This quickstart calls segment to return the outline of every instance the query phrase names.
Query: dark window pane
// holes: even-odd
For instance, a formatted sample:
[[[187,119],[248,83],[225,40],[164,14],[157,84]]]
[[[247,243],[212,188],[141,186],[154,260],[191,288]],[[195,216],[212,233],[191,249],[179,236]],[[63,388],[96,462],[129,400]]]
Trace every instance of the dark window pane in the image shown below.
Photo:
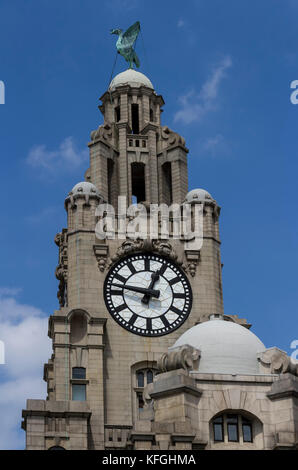
[[[238,425],[234,424],[228,424],[228,440],[232,442],[238,442]]]
[[[223,435],[223,428],[222,424],[215,423],[213,424],[214,432],[214,441],[222,441],[224,440]]]
[[[78,367],[74,367],[72,370],[72,378],[75,379],[86,379],[86,369],[84,368]]]
[[[216,418],[212,421],[215,423],[223,423],[223,418],[224,417],[220,416]]]
[[[144,373],[142,372],[138,372],[137,375],[137,383],[138,387],[144,387]]]
[[[233,424],[237,424],[238,422],[238,417],[237,415],[229,414],[227,416],[227,423]]]
[[[243,431],[243,441],[246,442],[252,442],[252,427],[250,423],[243,423],[242,427]]]
[[[72,387],[72,400],[77,401],[86,401],[86,385],[82,384],[73,384]]]
[[[139,393],[137,394],[138,402],[138,408],[140,412],[143,411],[144,405],[143,397],[141,393]]]
[[[147,382],[148,384],[153,382],[153,372],[150,370],[148,370],[147,373]]]

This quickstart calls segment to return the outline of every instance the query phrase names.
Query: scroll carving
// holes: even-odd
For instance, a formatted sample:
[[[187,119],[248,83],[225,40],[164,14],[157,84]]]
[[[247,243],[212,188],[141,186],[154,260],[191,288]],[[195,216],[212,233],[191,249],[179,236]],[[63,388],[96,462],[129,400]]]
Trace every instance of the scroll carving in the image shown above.
[[[112,139],[113,131],[111,123],[109,121],[105,121],[105,123],[101,126],[98,127],[98,129],[91,132],[91,140],[94,141],[98,140],[99,139],[103,139],[104,141],[108,141]]]
[[[158,361],[157,368],[160,373],[183,368],[185,371],[196,369],[198,368],[198,363],[200,355],[200,351],[188,345],[186,345],[170,350],[162,355]]]
[[[290,373],[297,376],[298,374],[298,364],[294,363],[291,359],[285,352],[280,350],[277,348],[271,348],[266,350],[261,354],[259,358],[262,365],[270,368],[270,372],[273,374],[277,374]]]
[[[173,131],[167,126],[163,126],[161,130],[161,134],[162,140],[167,141],[168,145],[171,146],[179,144],[185,147],[185,139],[177,133]]]
[[[162,240],[140,239],[135,240],[126,240],[117,250],[115,256],[111,257],[111,261],[110,265],[117,261],[126,255],[141,251],[143,252],[145,251],[157,253],[164,256],[169,258],[181,266],[181,262],[178,260],[178,256],[170,243]]]

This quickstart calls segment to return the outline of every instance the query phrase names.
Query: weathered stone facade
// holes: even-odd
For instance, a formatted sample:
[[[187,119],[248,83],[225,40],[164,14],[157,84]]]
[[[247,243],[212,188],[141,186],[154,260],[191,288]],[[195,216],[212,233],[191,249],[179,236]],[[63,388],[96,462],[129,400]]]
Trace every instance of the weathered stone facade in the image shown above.
[[[183,333],[196,325],[208,320],[211,313],[223,314],[223,307],[219,229],[219,208],[215,200],[204,190],[188,193],[187,150],[184,139],[161,123],[160,118],[164,101],[154,90],[147,78],[137,73],[135,82],[125,82],[125,71],[121,80],[113,80],[113,86],[102,96],[100,109],[104,118],[104,124],[90,134],[90,167],[85,174],[85,181],[75,186],[66,199],[67,225],[55,239],[59,249],[59,263],[56,272],[59,283],[58,297],[61,308],[49,317],[49,335],[53,344],[53,355],[44,368],[44,376],[48,389],[47,400],[28,400],[22,425],[26,432],[26,449],[43,450],[58,446],[68,449],[182,449],[245,448],[270,449],[278,447],[293,448],[298,440],[298,381],[295,367],[272,368],[268,355],[257,358],[263,371],[254,375],[200,373],[200,351],[185,349],[174,354],[167,351]],[[180,328],[165,336],[154,338],[135,335],[122,328],[110,317],[103,299],[103,286],[109,267],[128,253],[144,250],[161,253],[177,263],[187,275],[193,291],[192,312]],[[135,196],[138,202],[165,204],[189,202],[194,205],[197,199],[204,204],[203,244],[201,250],[187,248],[183,239],[172,239],[172,224],[168,240],[161,240],[161,234],[154,240],[127,240],[97,238],[95,227],[97,222],[96,207],[105,200],[118,209],[118,196],[126,196],[128,204]],[[229,442],[225,431],[224,441],[214,442],[212,419],[222,413],[234,413],[248,417],[252,424],[253,442],[244,442],[240,435],[238,442]],[[247,321],[234,316],[224,316],[224,320],[248,328]],[[83,400],[74,399],[75,389],[86,395]],[[84,377],[74,377],[74,371],[85,371]],[[138,372],[147,378],[140,386]]]

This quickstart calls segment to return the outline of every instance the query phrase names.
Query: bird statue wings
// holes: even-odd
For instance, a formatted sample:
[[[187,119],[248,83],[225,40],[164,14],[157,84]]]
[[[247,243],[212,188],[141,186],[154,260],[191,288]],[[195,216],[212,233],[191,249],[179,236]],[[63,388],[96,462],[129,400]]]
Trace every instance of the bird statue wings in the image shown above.
[[[140,61],[134,49],[134,45],[140,31],[140,22],[138,21],[131,26],[123,33],[121,29],[112,29],[110,34],[116,34],[119,36],[117,41],[116,46],[118,53],[122,55],[129,64],[129,68],[133,68],[134,63],[138,69],[140,65]]]

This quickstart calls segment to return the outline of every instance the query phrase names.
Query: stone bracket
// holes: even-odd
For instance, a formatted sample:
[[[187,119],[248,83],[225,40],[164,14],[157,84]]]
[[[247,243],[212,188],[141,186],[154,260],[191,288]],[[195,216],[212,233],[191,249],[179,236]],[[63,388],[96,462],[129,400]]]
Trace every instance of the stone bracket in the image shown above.
[[[102,273],[104,271],[107,263],[108,253],[109,250],[108,245],[104,244],[99,244],[93,246],[94,253],[98,264],[99,269]]]

